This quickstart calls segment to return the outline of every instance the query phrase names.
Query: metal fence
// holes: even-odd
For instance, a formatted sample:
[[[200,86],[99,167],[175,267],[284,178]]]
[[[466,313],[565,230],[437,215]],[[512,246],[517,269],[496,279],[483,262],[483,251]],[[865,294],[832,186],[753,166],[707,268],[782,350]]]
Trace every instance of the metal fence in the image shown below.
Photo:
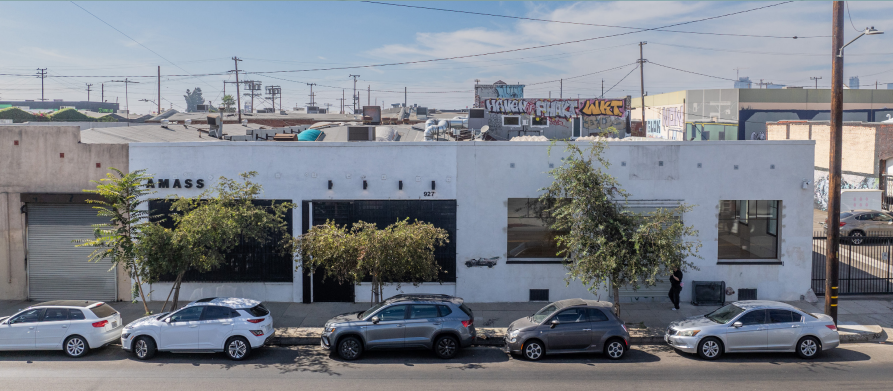
[[[893,293],[893,274],[891,274],[891,253],[893,253],[893,237],[869,232],[867,237],[841,237],[838,254],[839,258],[839,295],[876,294]],[[812,278],[811,287],[817,295],[824,295],[825,290],[827,238],[823,232],[815,232],[813,239]]]
[[[880,188],[882,191],[882,208],[887,211],[891,210],[891,205],[893,205],[893,193],[890,192],[893,191],[893,175],[883,175],[880,182]]]

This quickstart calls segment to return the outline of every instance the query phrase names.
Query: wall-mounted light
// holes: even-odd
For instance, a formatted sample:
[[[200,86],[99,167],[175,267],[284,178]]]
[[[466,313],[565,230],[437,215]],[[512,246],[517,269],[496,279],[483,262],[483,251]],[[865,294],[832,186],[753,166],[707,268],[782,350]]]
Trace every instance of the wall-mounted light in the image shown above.
[[[805,189],[809,189],[811,185],[811,182],[808,180],[804,180],[802,183],[802,188]]]
[[[328,188],[330,191],[333,187],[333,183],[332,180],[328,180]]]
[[[366,180],[363,180],[363,189],[366,190],[368,185]]]
[[[398,188],[399,190],[403,190],[403,183],[401,179],[399,182],[398,180]]]
[[[435,190],[435,181],[432,180],[431,183],[431,190]]]

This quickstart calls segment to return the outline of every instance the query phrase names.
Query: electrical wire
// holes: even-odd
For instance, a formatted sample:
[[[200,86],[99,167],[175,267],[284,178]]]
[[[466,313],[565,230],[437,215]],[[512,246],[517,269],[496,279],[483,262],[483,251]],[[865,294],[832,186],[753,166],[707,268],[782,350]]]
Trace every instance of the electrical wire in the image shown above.
[[[602,98],[604,98],[604,94],[608,93],[609,92],[621,82],[631,74],[637,69],[639,68],[639,65],[636,66],[636,67],[632,69],[629,73],[622,78],[610,88],[601,95]]]
[[[845,1],[844,4],[846,5],[847,13],[848,16],[852,26],[856,32],[862,32],[856,28],[853,22],[851,14],[849,7],[849,1]]]
[[[660,64],[653,62],[649,61],[646,63],[662,67],[679,71],[707,77],[731,81],[736,81],[738,80],[709,75],[696,72],[690,71],[685,70]]]
[[[703,32],[681,31],[677,30],[651,29],[636,27],[575,22],[543,19],[484,13],[469,11],[456,10],[400,4],[371,1],[361,1],[365,3],[390,6],[412,8],[437,11],[449,12],[485,16],[542,22],[565,24],[588,26],[617,28],[647,31],[652,30],[664,32],[710,35],[746,37],[767,38],[797,39],[816,38],[827,38],[831,36],[811,36],[801,37],[761,35],[739,34]]]

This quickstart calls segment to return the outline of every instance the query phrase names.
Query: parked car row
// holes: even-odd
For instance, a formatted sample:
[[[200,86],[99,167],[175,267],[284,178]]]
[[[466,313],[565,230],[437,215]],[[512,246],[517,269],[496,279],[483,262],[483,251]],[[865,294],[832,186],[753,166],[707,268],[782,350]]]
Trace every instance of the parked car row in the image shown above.
[[[192,302],[177,311],[147,316],[123,326],[120,314],[106,303],[90,301],[53,301],[34,305],[0,321],[0,350],[63,350],[68,356],[79,357],[119,340],[123,348],[142,360],[150,359],[158,352],[222,352],[231,360],[243,360],[254,350],[263,346],[275,335],[272,316],[260,301],[240,298],[208,298]],[[417,294],[394,296],[366,310],[339,315],[326,322],[321,337],[321,346],[348,360],[359,359],[366,350],[393,349],[429,349],[442,359],[454,358],[461,349],[471,346],[477,337],[473,311],[459,298],[446,295]],[[765,301],[741,301],[727,305],[708,314],[671,322],[663,338],[674,349],[710,360],[719,358],[725,353],[748,352],[796,352],[801,358],[812,358],[839,345],[839,335],[831,318],[826,315],[809,313],[784,303]],[[535,361],[552,354],[573,353],[601,353],[610,360],[622,359],[630,347],[630,334],[622,319],[615,316],[608,302],[578,299],[569,299],[548,304],[536,313],[512,322],[504,335],[505,351]]]

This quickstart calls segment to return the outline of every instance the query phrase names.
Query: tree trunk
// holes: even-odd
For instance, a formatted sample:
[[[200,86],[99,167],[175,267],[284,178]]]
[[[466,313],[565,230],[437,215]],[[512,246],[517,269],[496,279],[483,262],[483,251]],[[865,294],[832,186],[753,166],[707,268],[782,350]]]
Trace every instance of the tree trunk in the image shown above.
[[[138,275],[134,273],[134,275],[133,276],[137,283],[138,290],[144,306],[144,310],[146,315],[150,314],[150,310],[148,308],[147,302],[142,287],[141,282]]]
[[[380,297],[378,285],[378,276],[374,274],[373,275],[371,287],[372,289],[372,296],[373,303],[380,303]]]
[[[162,309],[161,307],[160,313],[164,313],[168,303],[170,303],[169,302],[174,290],[174,286],[172,286],[171,291],[170,289],[169,294],[166,299],[164,303]]]
[[[613,310],[614,309],[615,316],[619,318],[620,316],[620,309],[619,292],[619,288],[618,284],[612,283],[612,290],[614,302]]]
[[[174,283],[173,289],[175,290],[174,295],[171,311],[177,310],[180,288],[181,284],[185,271],[181,271],[178,275]]]

